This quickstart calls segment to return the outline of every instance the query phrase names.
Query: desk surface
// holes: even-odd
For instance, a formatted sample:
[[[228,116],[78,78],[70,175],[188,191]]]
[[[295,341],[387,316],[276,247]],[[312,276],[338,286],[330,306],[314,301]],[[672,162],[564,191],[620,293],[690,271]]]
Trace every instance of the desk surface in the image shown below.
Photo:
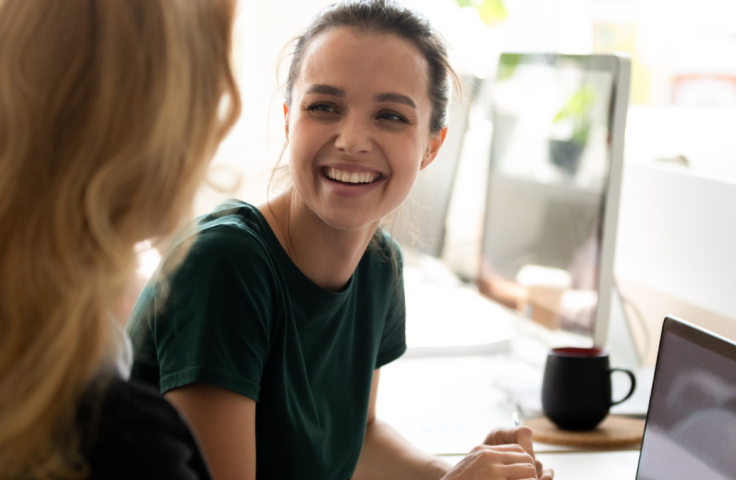
[[[487,323],[477,330],[478,343],[495,344],[500,347],[475,356],[407,356],[382,368],[377,404],[377,415],[396,429],[413,444],[424,451],[443,456],[454,464],[475,446],[482,443],[488,433],[495,428],[513,425],[512,414],[516,411],[533,415],[539,412],[525,412],[520,397],[538,398],[544,364],[551,340],[530,335],[520,322],[514,322],[510,312],[484,299],[479,304],[470,297],[473,292],[456,290],[462,287],[446,278],[426,278],[427,270],[413,271],[409,268],[406,275],[408,314],[414,317],[407,319],[407,342],[419,344],[432,338],[428,330],[436,330],[439,321],[447,332],[454,329],[472,337],[474,325],[457,317],[459,311],[471,310],[482,313],[482,322]],[[634,480],[638,461],[638,451],[591,451],[573,447],[535,443],[535,451],[545,465],[555,470],[557,479]],[[465,340],[453,332],[439,337],[451,347]],[[456,297],[445,297],[442,288],[455,291]],[[433,293],[425,303],[428,285]],[[440,303],[451,303],[442,310]],[[552,340],[567,343],[567,338]]]
[[[414,445],[425,451],[439,455],[454,464],[458,462],[464,454],[483,441],[487,433],[498,426],[512,426],[512,414],[516,407],[503,390],[496,385],[498,379],[535,375],[538,370],[535,366],[514,358],[512,354],[499,354],[489,357],[466,357],[402,359],[383,368],[377,403],[377,415],[395,428]],[[535,443],[534,447],[538,457],[546,467],[554,469],[556,480],[633,480],[636,474],[639,452],[635,450],[615,451],[591,451],[578,448]]]
[[[556,480],[635,480],[639,455],[638,451],[613,452],[574,452],[537,454],[538,458],[546,467],[554,470]],[[444,459],[454,465],[461,460],[463,456],[445,456]]]
[[[377,415],[396,429],[413,444],[423,450],[437,455],[464,454],[483,441],[487,434],[494,428],[513,425],[512,415],[519,408],[506,386],[514,383],[536,385],[539,374],[539,369],[520,360],[511,358],[511,354],[501,354],[490,357],[463,357],[402,359],[383,367],[377,402]],[[535,443],[535,452],[584,451],[583,448]]]

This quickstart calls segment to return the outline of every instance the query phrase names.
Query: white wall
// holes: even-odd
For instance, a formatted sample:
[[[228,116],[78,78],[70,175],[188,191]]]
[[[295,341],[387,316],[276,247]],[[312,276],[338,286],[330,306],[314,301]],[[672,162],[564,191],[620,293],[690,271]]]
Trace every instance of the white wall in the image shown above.
[[[649,345],[642,345],[643,338],[639,337],[640,351],[646,347],[648,363],[653,362],[662,322],[666,314],[674,314],[730,338],[736,339],[736,181],[695,173],[685,168],[652,163],[627,162],[624,169],[615,266],[615,272],[622,292],[641,313],[648,329]],[[627,311],[631,316],[636,313],[632,308]]]
[[[714,107],[631,106],[628,111],[625,157],[627,162],[649,162],[653,160],[684,155],[688,160],[692,171],[696,174],[711,174],[736,181],[736,108]]]
[[[669,294],[736,320],[736,182],[695,174],[682,168],[658,165],[633,163],[625,165],[617,247],[616,270],[620,275],[635,279]]]

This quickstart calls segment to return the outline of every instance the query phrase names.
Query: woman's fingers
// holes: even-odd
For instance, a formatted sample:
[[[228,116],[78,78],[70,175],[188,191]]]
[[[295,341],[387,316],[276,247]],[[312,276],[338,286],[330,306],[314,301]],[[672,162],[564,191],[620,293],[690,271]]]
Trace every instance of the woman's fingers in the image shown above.
[[[487,435],[484,444],[504,449],[510,446],[514,446],[531,456],[534,468],[536,472],[533,478],[537,478],[540,480],[552,480],[554,477],[554,472],[550,469],[544,469],[541,461],[535,459],[534,455],[532,439],[532,429],[522,426],[521,427],[505,428],[499,428],[494,430]]]
[[[522,447],[517,444],[508,444],[504,445],[494,445],[496,446],[481,445],[477,446],[470,451],[469,456],[475,455],[476,456],[487,457],[490,459],[508,459],[508,463],[513,463],[516,461],[524,460],[533,465],[535,461],[532,456],[527,453]]]
[[[529,464],[514,464],[512,465],[508,465],[494,466],[489,472],[494,478],[512,480],[516,480],[537,479],[536,471],[533,465]]]
[[[512,444],[513,445],[485,446],[480,446],[476,447],[470,452],[469,457],[475,457],[474,464],[480,474],[488,475],[491,478],[524,479],[528,478],[537,479],[537,474],[536,467],[533,458],[518,445]]]
[[[537,473],[538,476],[541,477],[543,471],[543,469],[544,471],[542,462],[536,459],[535,460],[535,465]]]
[[[551,470],[542,470],[542,463],[537,461],[518,444],[490,445],[477,446],[442,479],[445,480],[475,480],[479,479],[490,480],[553,480],[553,474]]]
[[[518,444],[528,453],[533,456],[532,431],[529,427],[521,426],[520,427],[506,428],[498,428],[490,432],[485,439],[484,444],[493,446],[511,444]]]
[[[552,469],[546,469],[542,471],[542,472],[539,476],[539,480],[553,480],[554,478],[554,473]]]

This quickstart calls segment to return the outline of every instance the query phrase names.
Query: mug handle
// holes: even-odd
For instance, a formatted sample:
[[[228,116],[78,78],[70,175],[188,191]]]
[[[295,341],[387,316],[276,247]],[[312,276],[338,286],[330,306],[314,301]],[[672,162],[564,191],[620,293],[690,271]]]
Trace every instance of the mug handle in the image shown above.
[[[629,376],[631,382],[631,386],[630,390],[623,399],[616,401],[612,401],[611,406],[617,405],[625,401],[630,398],[633,394],[636,387],[636,379],[634,374],[630,370],[619,368],[609,368],[609,375],[616,371],[619,371],[625,373]]]

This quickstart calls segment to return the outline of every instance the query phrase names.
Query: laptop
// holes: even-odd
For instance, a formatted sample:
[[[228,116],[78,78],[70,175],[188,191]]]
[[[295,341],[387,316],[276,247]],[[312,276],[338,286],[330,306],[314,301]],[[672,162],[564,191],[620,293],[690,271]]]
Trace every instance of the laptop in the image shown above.
[[[677,318],[667,317],[664,322],[636,479],[641,480],[736,480],[736,343],[730,341]]]

